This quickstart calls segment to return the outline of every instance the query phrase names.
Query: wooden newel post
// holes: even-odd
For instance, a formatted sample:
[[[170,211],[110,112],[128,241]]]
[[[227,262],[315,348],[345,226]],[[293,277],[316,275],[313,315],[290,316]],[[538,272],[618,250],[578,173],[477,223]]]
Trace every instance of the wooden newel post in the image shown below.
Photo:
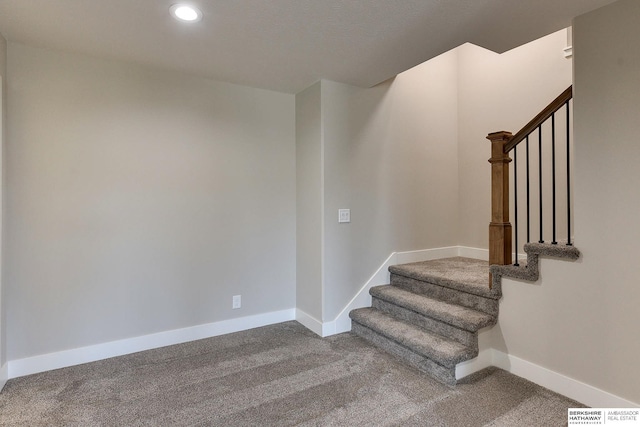
[[[489,161],[491,165],[491,222],[489,228],[489,264],[506,265],[512,263],[512,227],[509,221],[509,164],[512,160],[507,153],[504,153],[504,146],[513,137],[510,132],[501,131],[489,134],[487,137],[491,142],[491,157]]]

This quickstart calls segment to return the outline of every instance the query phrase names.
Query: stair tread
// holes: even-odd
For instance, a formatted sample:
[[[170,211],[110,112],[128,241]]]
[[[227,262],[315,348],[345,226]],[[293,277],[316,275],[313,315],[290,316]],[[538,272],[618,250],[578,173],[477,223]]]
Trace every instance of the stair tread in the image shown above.
[[[461,362],[471,359],[477,355],[477,350],[465,346],[456,341],[441,336],[404,322],[373,308],[363,308],[350,311],[350,316],[353,320],[398,343],[408,348],[419,355],[426,357],[445,367],[452,367]]]
[[[396,265],[389,267],[389,271],[394,274],[414,279],[484,297],[494,299],[499,299],[501,295],[500,288],[489,289],[489,265],[487,261],[461,257],[453,257],[406,264]]]
[[[423,295],[416,294],[391,285],[384,285],[371,288],[369,293],[374,297],[413,311],[424,316],[429,317],[471,332],[475,332],[484,327],[495,324],[495,317],[489,314],[459,305],[446,302]]]

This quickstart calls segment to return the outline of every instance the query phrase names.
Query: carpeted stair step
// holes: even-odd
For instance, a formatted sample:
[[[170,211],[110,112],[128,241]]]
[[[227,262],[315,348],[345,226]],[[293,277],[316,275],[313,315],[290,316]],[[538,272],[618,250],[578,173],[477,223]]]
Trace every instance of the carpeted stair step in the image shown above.
[[[352,331],[382,348],[401,357],[409,364],[421,370],[430,374],[448,384],[455,384],[455,365],[477,356],[477,348],[470,348],[456,341],[428,331],[398,319],[374,308],[363,308],[351,311],[350,316],[352,320]]]
[[[472,348],[477,348],[477,331],[481,328],[495,324],[496,318],[489,314],[458,305],[448,303],[422,295],[412,293],[395,286],[385,285],[371,288],[370,293],[372,297],[372,306],[397,318],[427,330],[452,339]]]
[[[353,332],[385,350],[400,357],[407,363],[448,384],[456,384],[455,369],[457,364],[472,359],[478,355],[478,330],[496,324],[498,312],[498,301],[502,295],[500,286],[489,287],[489,262],[461,257],[448,258],[393,266],[389,268],[391,275],[391,285],[371,287],[372,307],[354,310],[350,314]]]
[[[370,294],[374,297],[389,302],[393,304],[413,311],[424,316],[432,318],[468,331],[474,332],[484,327],[495,324],[495,317],[486,313],[471,309],[460,305],[452,304],[423,295],[415,294],[394,286],[386,285],[370,288]]]
[[[488,286],[489,274],[489,266],[487,262],[478,260],[460,257],[450,258],[391,266],[389,270],[391,274],[391,284],[413,293],[424,295],[453,304],[459,305],[489,314],[496,318],[498,314],[498,301],[501,296],[501,290],[499,286],[495,286],[490,290]]]

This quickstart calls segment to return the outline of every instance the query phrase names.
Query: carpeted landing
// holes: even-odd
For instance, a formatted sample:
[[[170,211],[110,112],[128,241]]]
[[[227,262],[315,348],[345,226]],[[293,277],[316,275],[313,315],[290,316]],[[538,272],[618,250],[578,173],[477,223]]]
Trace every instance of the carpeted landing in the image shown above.
[[[270,326],[10,380],[0,395],[0,426],[374,426],[566,426],[567,408],[582,405],[499,369],[489,369],[475,380],[449,387],[410,367],[351,333],[320,339],[295,321]]]

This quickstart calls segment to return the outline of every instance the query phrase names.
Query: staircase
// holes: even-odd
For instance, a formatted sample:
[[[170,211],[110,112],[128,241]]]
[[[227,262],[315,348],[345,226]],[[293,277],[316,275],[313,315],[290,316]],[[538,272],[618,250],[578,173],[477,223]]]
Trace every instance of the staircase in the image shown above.
[[[350,314],[353,332],[377,346],[404,359],[408,364],[451,386],[456,383],[455,369],[457,364],[475,358],[478,353],[478,330],[496,324],[498,312],[498,301],[501,296],[500,286],[488,289],[489,266],[487,262],[468,258],[456,257],[389,267],[391,284],[371,288],[372,307],[353,310]]]
[[[537,281],[539,277],[539,257],[546,257],[576,261],[580,256],[579,249],[563,244],[529,243],[523,246],[528,258],[518,266],[510,265],[490,265],[485,261],[460,257],[448,258],[393,266],[389,267],[391,284],[371,288],[372,306],[351,311],[352,331],[373,344],[401,358],[408,364],[428,374],[446,384],[453,385],[457,383],[455,369],[457,364],[475,358],[478,354],[478,330],[496,324],[503,276],[528,281]],[[491,289],[486,285],[490,272],[493,280]]]
[[[503,276],[532,282],[539,279],[539,256],[577,260],[581,254],[572,244],[570,181],[570,104],[573,87],[569,87],[518,132],[514,135],[505,131],[491,133],[487,137],[491,142],[491,222],[489,226],[489,262],[458,257],[400,265],[389,267],[391,284],[371,288],[372,306],[351,311],[352,331],[376,345],[402,358],[409,364],[447,384],[456,384],[455,365],[478,356],[478,330],[496,324]],[[519,252],[518,178],[518,144],[524,141],[520,150],[525,155],[526,187],[520,191],[526,193],[526,243],[522,247],[527,255],[526,261],[521,264],[517,252],[512,264],[512,248]],[[538,139],[538,228],[539,242],[532,242],[529,174],[530,140]],[[566,119],[566,174],[566,188],[556,185],[556,134],[556,117]],[[552,176],[543,179],[543,128],[549,120],[551,125],[551,141],[544,149],[552,151]],[[509,153],[513,153],[514,173],[513,204],[515,227],[510,224],[510,182],[509,165],[512,161]],[[545,243],[543,206],[551,206],[551,239]],[[566,241],[557,241],[557,227],[560,217],[566,218]],[[557,192],[566,197],[566,215],[556,215]],[[552,183],[551,195],[543,196],[543,181]]]

